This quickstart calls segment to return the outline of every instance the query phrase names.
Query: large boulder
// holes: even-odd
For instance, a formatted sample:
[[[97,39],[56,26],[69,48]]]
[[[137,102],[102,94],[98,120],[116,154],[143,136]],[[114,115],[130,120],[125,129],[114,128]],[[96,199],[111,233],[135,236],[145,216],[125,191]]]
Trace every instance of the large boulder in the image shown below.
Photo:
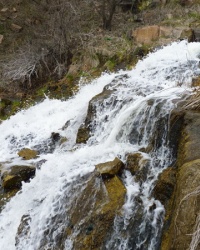
[[[105,162],[106,163],[101,163],[95,166],[95,168],[96,172],[100,174],[103,178],[112,177],[116,175],[120,175],[124,167],[124,163],[116,157],[113,161]]]
[[[102,180],[98,178],[100,189],[96,189],[97,187],[97,181],[92,178],[88,183],[86,188],[82,194],[79,202],[76,203],[79,204],[75,207],[72,215],[71,220],[72,225],[78,225],[74,227],[71,226],[70,230],[68,230],[68,238],[75,230],[79,229],[79,233],[75,238],[74,245],[74,249],[80,249],[85,250],[92,249],[96,250],[101,249],[105,242],[108,235],[112,232],[112,228],[114,224],[114,220],[116,215],[120,215],[122,207],[124,203],[125,199],[126,190],[123,184],[119,178],[116,175],[112,178]],[[91,190],[95,190],[96,193],[94,199],[95,202],[93,204],[87,202],[86,198],[92,195]],[[83,219],[82,214],[88,214],[88,211],[90,211],[90,216]],[[92,213],[91,210],[91,205],[93,205]],[[85,203],[85,206],[81,205]]]
[[[157,25],[154,25],[150,26],[146,26],[141,28],[137,28],[137,29],[133,31],[132,35],[136,43],[146,44],[150,44],[155,41],[159,39],[160,27]]]
[[[94,172],[83,177],[71,184],[73,188],[68,194],[68,189],[66,189],[66,193],[58,199],[63,202],[58,202],[58,208],[57,213],[50,217],[48,226],[44,232],[41,242],[39,244],[38,249],[45,249],[49,248],[62,249],[66,249],[66,245],[68,241],[73,244],[72,248],[77,249],[86,250],[91,249],[95,250],[104,249],[107,238],[113,231],[114,222],[116,217],[121,215],[123,205],[125,201],[126,189],[119,177],[115,175],[114,177],[106,179],[100,178]],[[16,238],[16,248],[20,243],[20,236],[30,237],[30,229],[29,224],[30,216],[26,213],[21,219]]]
[[[4,191],[15,190],[13,189],[18,189],[21,187],[22,183],[22,181],[26,182],[30,180],[35,174],[35,167],[31,166],[25,166],[21,165],[23,166],[12,166],[10,170],[11,171],[6,171],[2,174],[1,178],[2,184]]]

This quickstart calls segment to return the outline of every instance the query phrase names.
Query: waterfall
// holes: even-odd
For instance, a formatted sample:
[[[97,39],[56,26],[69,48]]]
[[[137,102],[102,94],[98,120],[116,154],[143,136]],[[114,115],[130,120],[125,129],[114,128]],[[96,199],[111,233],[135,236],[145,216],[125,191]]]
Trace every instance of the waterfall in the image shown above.
[[[121,179],[126,189],[126,197],[121,213],[116,215],[112,229],[102,244],[101,249],[135,250],[143,249],[158,250],[164,212],[164,206],[152,197],[151,193],[159,174],[174,161],[173,154],[168,142],[169,118],[170,113],[182,98],[191,94],[192,90],[190,86],[193,78],[200,74],[199,64],[200,56],[200,43],[189,43],[183,41],[173,43],[150,54],[136,65],[135,69],[128,71],[122,71],[111,74],[105,73],[99,78],[87,84],[80,85],[80,90],[74,97],[64,101],[45,98],[43,102],[37,104],[26,110],[22,110],[0,125],[0,159],[5,168],[9,169],[13,165],[25,164],[16,154],[23,148],[31,148],[40,150],[39,158],[27,162],[35,165],[43,159],[43,163],[36,171],[35,177],[28,183],[23,183],[20,191],[5,205],[0,215],[0,249],[9,250],[67,249],[79,249],[74,247],[74,241],[79,234],[81,226],[91,215],[99,189],[104,188],[101,180],[91,178],[96,164],[114,160],[115,156],[125,162],[129,153],[140,153],[147,163],[143,181],[138,180],[126,169],[122,174]],[[87,112],[89,100],[104,90],[110,90],[110,95],[94,104],[96,113],[91,125],[91,136],[86,144],[76,144],[76,137],[78,129],[84,122]],[[66,227],[70,225],[70,218],[74,207],[80,207],[84,213],[78,225],[73,225],[73,232],[68,238],[64,232]],[[54,150],[48,150],[48,141],[53,131],[68,139],[62,145],[57,144]],[[81,204],[84,191],[88,183],[92,186],[88,203]]]

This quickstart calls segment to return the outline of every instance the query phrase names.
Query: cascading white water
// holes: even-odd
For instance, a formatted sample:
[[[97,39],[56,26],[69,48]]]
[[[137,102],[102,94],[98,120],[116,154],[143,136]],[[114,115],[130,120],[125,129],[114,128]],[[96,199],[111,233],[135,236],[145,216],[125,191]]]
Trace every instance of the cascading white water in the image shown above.
[[[112,234],[107,239],[102,249],[117,249],[122,250],[149,249],[153,250],[158,247],[164,209],[160,202],[151,197],[151,192],[158,174],[172,162],[171,152],[167,141],[168,117],[176,102],[186,95],[190,93],[190,84],[193,77],[200,74],[199,64],[200,52],[200,43],[189,43],[182,41],[168,46],[151,54],[146,58],[138,63],[135,69],[114,74],[103,74],[100,78],[81,88],[77,95],[67,101],[53,100],[47,99],[25,111],[21,111],[0,125],[0,162],[6,162],[5,167],[22,163],[16,152],[25,147],[48,147],[46,143],[52,132],[59,132],[62,136],[67,137],[68,141],[55,149],[53,153],[48,151],[41,152],[40,157],[34,161],[47,160],[36,172],[36,176],[28,183],[23,183],[21,191],[7,203],[0,216],[0,249],[9,250],[17,249],[21,250],[56,249],[56,241],[64,226],[63,224],[68,222],[68,213],[73,205],[84,185],[84,177],[93,171],[96,164],[112,160],[117,156],[124,162],[126,158],[126,154],[140,151],[149,162],[145,181],[140,183],[126,170],[123,176],[123,182],[127,190],[126,202],[123,207],[123,216],[116,216]],[[76,134],[86,115],[88,103],[92,97],[101,92],[106,85],[111,92],[111,96],[96,105],[96,115],[92,124],[92,135],[86,145],[76,145]],[[69,239],[65,239],[65,250],[73,249],[74,234]],[[28,222],[22,232],[17,237],[17,232],[22,218]],[[137,223],[132,220],[137,213],[141,214]],[[152,144],[153,149],[144,153],[142,149],[146,148]],[[65,129],[61,129],[68,120],[69,122]],[[140,207],[136,201],[137,196],[140,200]]]

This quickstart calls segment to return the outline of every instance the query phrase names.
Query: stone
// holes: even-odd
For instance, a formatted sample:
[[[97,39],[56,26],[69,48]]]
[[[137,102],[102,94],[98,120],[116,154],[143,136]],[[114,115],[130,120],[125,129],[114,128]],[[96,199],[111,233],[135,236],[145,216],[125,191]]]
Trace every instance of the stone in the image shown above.
[[[192,81],[192,87],[200,87],[200,77],[198,77],[194,79]]]
[[[74,241],[73,249],[80,249],[85,250],[92,249],[96,250],[101,249],[106,240],[107,235],[110,233],[113,227],[116,215],[121,213],[121,210],[125,200],[126,189],[120,179],[116,175],[112,178],[103,180],[99,178],[92,178],[87,184],[87,186],[77,202],[78,205],[74,207],[72,216],[71,217],[71,225],[68,231],[68,237],[77,229],[76,224],[81,230],[76,231],[80,233],[78,233]],[[84,220],[83,222],[82,214],[88,214],[89,209],[91,212],[90,216],[85,216]],[[90,197],[90,202],[88,203],[85,199]],[[92,189],[96,192],[91,192]],[[85,203],[85,206],[81,205]],[[97,189],[98,185],[100,187]]]
[[[167,37],[171,38],[173,29],[171,28],[173,27],[164,26],[160,26],[160,31],[159,36],[162,37],[169,38]]]
[[[124,163],[116,157],[113,161],[105,162],[106,163],[101,163],[95,166],[95,168],[96,172],[100,174],[103,178],[112,177],[116,175],[120,175],[124,167]]]
[[[195,40],[196,42],[200,42],[200,28],[198,27],[193,29],[194,31]]]
[[[140,182],[144,182],[145,181],[147,177],[149,164],[149,160],[144,158],[144,156],[140,153],[132,153],[127,155],[126,166],[125,168],[131,172],[131,174],[135,176],[136,181]]]
[[[60,134],[55,132],[52,132],[51,134],[51,138],[54,143],[58,142],[61,138]]]
[[[12,30],[16,32],[20,32],[23,28],[20,26],[16,24],[12,23],[11,26],[11,30]]]
[[[183,29],[182,31],[179,39],[182,40],[187,39],[189,43],[190,42],[194,42],[195,40],[195,36],[194,29],[193,31],[190,27],[189,29]]]
[[[0,45],[3,41],[4,37],[1,33],[0,36]]]
[[[17,232],[15,239],[15,245],[17,249],[19,244],[20,246],[20,239],[23,237],[28,235],[29,232],[30,234],[30,224],[31,218],[29,214],[25,214],[27,215],[23,215],[21,219],[20,224],[18,227]]]
[[[153,42],[158,40],[159,39],[160,27],[158,25],[154,25],[152,26],[146,26],[141,28],[137,28],[137,29],[133,31],[132,35],[136,43],[147,44],[151,44]]]
[[[10,171],[9,172],[7,171],[2,174],[1,178],[2,182],[2,186],[5,191],[10,190],[18,189],[21,187],[22,183],[22,181],[26,182],[30,180],[35,174],[35,167],[31,166],[19,166],[15,165],[17,166],[12,166]]]
[[[90,137],[90,133],[89,128],[84,126],[83,124],[79,129],[77,135],[76,143],[83,143],[85,144],[88,140]]]
[[[28,148],[25,148],[21,150],[18,152],[18,155],[24,159],[24,160],[28,160],[37,158],[38,154],[39,153],[35,150],[32,150]]]
[[[166,208],[171,197],[176,183],[176,169],[172,167],[169,167],[163,171],[159,176],[155,186],[153,190],[152,195],[164,205],[165,207]]]
[[[8,11],[8,8],[5,7],[1,9],[1,12],[4,13]]]
[[[172,35],[174,39],[179,39],[184,28],[185,27],[175,27],[174,29],[173,27]]]
[[[86,118],[84,122],[80,127],[77,133],[76,143],[86,143],[92,134],[92,125],[91,125],[95,118],[96,112],[96,108],[104,102],[104,100],[108,99],[113,91],[113,90],[106,89],[106,86],[103,91],[99,94],[93,97],[90,101],[88,107]],[[94,124],[93,125],[94,127]]]

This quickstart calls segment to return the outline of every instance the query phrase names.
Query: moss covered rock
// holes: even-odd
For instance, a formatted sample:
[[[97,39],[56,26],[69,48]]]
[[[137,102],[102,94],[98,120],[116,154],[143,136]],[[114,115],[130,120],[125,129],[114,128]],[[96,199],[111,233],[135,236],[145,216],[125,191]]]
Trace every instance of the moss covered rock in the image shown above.
[[[10,116],[14,114],[21,108],[21,104],[20,99],[15,99],[11,98],[8,96],[9,97],[1,98],[0,102],[0,118],[4,120],[5,119],[6,119]],[[0,91],[1,93],[1,89]],[[1,94],[0,96],[1,97]]]
[[[32,150],[28,148],[25,148],[21,150],[18,152],[18,155],[24,159],[24,160],[28,160],[37,158],[38,154],[39,153],[35,150]]]
[[[13,166],[9,172],[7,171],[2,174],[1,178],[2,182],[2,186],[4,190],[4,191],[18,189],[21,187],[23,181],[27,182],[28,181],[35,175],[35,167],[29,166]]]

